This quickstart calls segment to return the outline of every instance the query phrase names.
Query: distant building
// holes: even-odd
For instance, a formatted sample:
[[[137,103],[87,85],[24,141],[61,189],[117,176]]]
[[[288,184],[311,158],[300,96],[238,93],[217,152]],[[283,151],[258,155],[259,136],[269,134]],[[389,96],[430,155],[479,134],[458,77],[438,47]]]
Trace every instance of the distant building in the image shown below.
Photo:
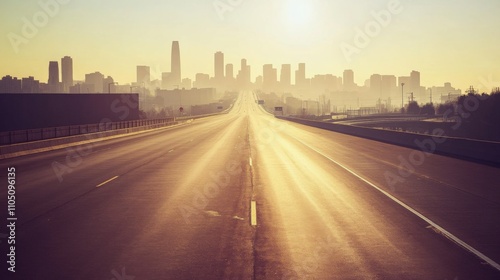
[[[225,67],[225,79],[226,87],[227,89],[234,90],[235,88],[235,81],[234,72],[234,68],[233,64],[227,64]]]
[[[184,113],[189,114],[191,113],[191,106],[210,104],[216,102],[217,98],[216,91],[214,88],[194,88],[189,90],[185,89],[163,90],[157,90],[156,93],[158,100],[161,100],[161,103],[155,104],[158,108],[163,109],[168,109],[174,112],[178,112],[178,111],[181,106],[184,110]]]
[[[9,75],[3,77],[0,81],[0,93],[21,93],[22,91],[22,81],[15,77],[13,77]]]
[[[105,93],[115,93],[116,91],[115,83],[113,78],[109,76],[107,78],[103,79],[103,89]]]
[[[107,86],[108,85],[104,86],[104,75],[99,72],[93,72],[95,73],[86,74],[85,77],[85,84],[93,85],[93,89],[92,91],[85,91],[83,92],[90,93],[103,93],[107,92]],[[89,89],[90,90],[90,86]]]
[[[58,62],[56,61],[50,61],[49,64],[49,73],[48,84],[53,86],[57,86],[59,82],[59,71]]]
[[[181,81],[181,64],[180,51],[179,42],[177,41],[173,41],[172,43],[171,58],[171,78],[170,78],[172,85],[180,85]]]
[[[95,84],[85,83],[78,83],[73,86],[70,87],[69,92],[70,93],[79,93],[77,94],[83,93],[89,94],[87,93],[96,93],[96,86]]]
[[[22,93],[40,93],[40,85],[39,81],[30,76],[31,77],[26,78],[22,78]]]
[[[399,77],[398,78],[398,88],[399,86],[401,90],[401,85],[404,84],[404,88],[405,92],[410,91],[411,91],[410,86],[410,77],[408,76],[401,76]]]
[[[150,85],[151,81],[150,67],[148,66],[137,66],[136,77],[137,75],[136,81],[138,86],[143,86],[147,87]]]
[[[181,87],[179,88],[186,89],[191,89],[192,87],[192,80],[188,78],[184,78],[183,80],[182,78]]]
[[[371,97],[374,98],[379,98],[381,97],[382,83],[382,76],[378,74],[372,74],[370,78],[370,89]]]
[[[172,80],[173,78],[172,73],[170,72],[162,72],[162,84],[161,88],[164,89],[170,89],[174,88],[174,84]]]
[[[298,67],[298,70],[296,70],[295,75],[295,85],[299,87],[303,87],[306,83],[306,64],[304,63],[300,63]]]
[[[210,77],[208,74],[198,73],[196,75],[195,81],[193,85],[194,88],[203,88],[210,87]]]
[[[421,85],[420,76],[420,72],[416,71],[412,71],[410,75],[410,80],[409,89],[414,92],[416,92],[420,90]]]
[[[66,93],[69,92],[69,88],[74,85],[73,84],[73,61],[71,57],[67,56],[66,56],[61,59],[61,66],[62,86],[62,91]]]
[[[340,89],[341,79],[331,74],[327,74],[325,75],[315,75],[311,80],[311,87],[315,90],[319,92],[322,92],[336,90]]]
[[[421,79],[420,72],[416,71],[412,71],[410,75],[410,90],[413,94],[413,98],[420,103],[425,103],[429,102],[429,100],[426,94],[425,89],[425,88],[421,86]]]
[[[396,76],[392,75],[382,75],[381,80],[381,98],[385,100],[392,97],[395,94],[397,90],[397,80]]]
[[[263,66],[263,77],[262,86],[263,90],[267,91],[271,91],[275,90],[277,82],[277,70],[278,69],[274,68],[272,64],[267,64]]]
[[[263,77],[264,76],[260,75],[256,77],[255,82],[254,84],[256,88],[261,89],[263,88]]]
[[[226,78],[226,79],[230,80],[234,79],[234,68],[233,64],[228,64],[225,66]]]
[[[280,79],[280,83],[282,87],[284,90],[288,90],[290,88],[291,84],[291,65],[289,64],[284,64],[281,66]]]
[[[238,86],[241,89],[247,89],[250,87],[251,83],[251,67],[247,64],[247,60],[242,58],[241,63],[241,68],[237,76]]]
[[[343,87],[344,91],[350,91],[354,90],[356,85],[355,86],[354,79],[354,74],[353,70],[345,70],[343,73]]]
[[[224,73],[224,55],[223,53],[219,51],[220,52],[216,52],[214,56],[214,77],[217,84],[220,85],[223,81],[225,76]]]
[[[453,87],[452,87],[451,83],[447,82],[442,86],[441,87],[437,86],[431,87],[429,90],[429,98],[432,93],[432,97],[433,101],[435,101],[443,103],[455,101],[462,95],[462,91]]]
[[[49,64],[49,71],[48,86],[47,90],[53,93],[60,93],[61,91],[61,85],[59,79],[59,69],[58,62],[56,61],[50,61]]]

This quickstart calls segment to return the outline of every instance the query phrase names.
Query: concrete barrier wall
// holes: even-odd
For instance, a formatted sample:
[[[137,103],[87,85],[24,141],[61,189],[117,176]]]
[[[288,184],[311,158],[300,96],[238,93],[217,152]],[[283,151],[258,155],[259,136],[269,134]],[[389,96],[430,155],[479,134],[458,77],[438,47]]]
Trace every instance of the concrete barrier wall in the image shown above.
[[[54,149],[54,147],[67,145],[84,141],[96,141],[96,139],[148,130],[165,127],[187,122],[194,119],[226,114],[233,108],[232,104],[229,108],[221,112],[206,115],[188,116],[179,118],[175,118],[151,120],[142,120],[110,123],[70,126],[28,130],[9,132],[0,132],[0,159],[5,158],[14,157],[18,155],[30,154],[30,151],[40,151]]]
[[[294,118],[277,116],[277,118],[332,131],[383,142],[415,149],[425,152],[441,154],[469,160],[477,161],[500,166],[500,143],[487,141],[448,137],[445,136],[441,133],[437,133],[435,136],[370,128],[361,127],[314,121]]]
[[[136,127],[118,129],[78,135],[66,137],[56,138],[38,141],[29,142],[10,145],[0,146],[0,159],[15,156],[20,153],[25,154],[29,154],[29,151],[32,151],[50,148],[85,141],[96,141],[96,140],[108,137],[132,133],[165,127],[171,126],[184,122],[182,121],[172,121],[168,122]]]
[[[0,132],[0,146],[5,145],[9,145],[27,142],[44,140],[62,137],[67,137],[69,136],[86,134],[126,128],[140,127],[168,123],[175,121],[174,117],[164,119],[150,119],[119,122],[104,122],[97,124],[90,124],[71,126],[56,127],[24,130],[16,131]]]

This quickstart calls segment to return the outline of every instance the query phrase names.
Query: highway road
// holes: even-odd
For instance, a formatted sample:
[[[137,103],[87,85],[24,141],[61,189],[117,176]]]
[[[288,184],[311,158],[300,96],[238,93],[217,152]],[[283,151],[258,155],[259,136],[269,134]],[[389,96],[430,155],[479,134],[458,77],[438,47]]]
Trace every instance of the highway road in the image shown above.
[[[340,279],[500,279],[500,192],[498,184],[500,169],[433,154],[417,161],[413,150],[278,120],[258,106],[252,93],[244,91],[228,114],[195,120],[182,126],[152,131],[136,135],[0,161],[0,177],[3,183],[0,195],[1,221],[7,225],[7,168],[16,168],[16,273],[7,272],[6,255],[8,251],[5,225],[0,231],[2,271],[10,279]]]

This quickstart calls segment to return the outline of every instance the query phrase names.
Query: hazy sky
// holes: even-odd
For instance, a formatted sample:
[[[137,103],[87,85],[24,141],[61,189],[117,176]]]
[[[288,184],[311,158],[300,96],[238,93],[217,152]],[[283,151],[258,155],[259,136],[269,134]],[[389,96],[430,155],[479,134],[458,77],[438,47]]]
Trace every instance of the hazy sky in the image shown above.
[[[218,51],[225,52],[225,62],[234,64],[237,73],[240,58],[246,58],[252,66],[252,79],[262,74],[262,64],[272,63],[279,69],[282,63],[291,63],[293,71],[301,61],[307,63],[307,76],[330,73],[341,76],[344,69],[354,69],[356,82],[361,85],[373,73],[403,76],[414,70],[420,71],[423,85],[441,85],[447,81],[463,89],[471,85],[490,88],[500,85],[500,53],[500,0],[465,1],[411,0],[271,0],[105,0],[1,0],[0,5],[0,59],[0,75],[9,74],[20,77],[32,75],[44,82],[48,80],[48,61],[57,60],[66,55],[73,57],[75,80],[84,80],[84,74],[97,71],[113,76],[120,84],[135,81],[136,65],[151,65],[153,78],[159,78],[161,73],[170,71],[170,49],[172,40],[180,40],[182,69],[182,76],[194,79],[195,74],[201,72],[213,75],[213,54]],[[383,17],[382,24],[375,24],[374,14],[387,10],[391,18]],[[39,3],[59,3],[48,16]],[[355,37],[364,37],[356,30],[368,30],[368,39],[355,41]],[[24,28],[26,22],[40,26],[35,31]],[[347,55],[343,50],[347,45],[353,53]]]

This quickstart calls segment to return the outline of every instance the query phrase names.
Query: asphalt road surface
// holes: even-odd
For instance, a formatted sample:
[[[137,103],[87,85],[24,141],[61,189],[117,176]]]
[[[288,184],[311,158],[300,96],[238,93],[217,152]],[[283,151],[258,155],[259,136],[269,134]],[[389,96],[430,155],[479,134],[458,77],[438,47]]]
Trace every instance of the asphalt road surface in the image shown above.
[[[278,120],[258,106],[251,92],[241,94],[234,107],[228,114],[195,120],[182,126],[152,131],[136,135],[0,161],[2,224],[0,238],[2,279],[328,279],[500,279],[500,211],[499,168],[436,155],[421,157],[413,150]],[[9,167],[15,167],[16,186],[15,223],[15,274],[8,271],[7,255],[10,251],[7,215],[7,179]]]

